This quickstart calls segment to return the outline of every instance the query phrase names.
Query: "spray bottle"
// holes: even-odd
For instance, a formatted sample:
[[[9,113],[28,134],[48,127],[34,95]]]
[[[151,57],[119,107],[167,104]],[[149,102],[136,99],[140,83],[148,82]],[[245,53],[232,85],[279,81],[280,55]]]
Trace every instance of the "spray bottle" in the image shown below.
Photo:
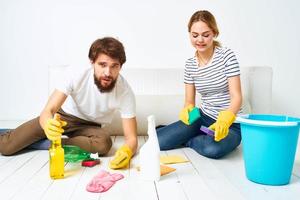
[[[64,150],[61,145],[61,139],[59,139],[51,142],[51,145],[49,149],[49,157],[50,173],[50,177],[53,179],[59,179],[64,178]],[[59,116],[55,114],[54,118],[59,120]]]
[[[160,150],[156,131],[155,126],[155,118],[153,115],[149,115],[151,116],[148,116],[148,139],[146,142],[141,148],[139,152],[140,168],[140,175],[142,180],[157,181],[160,179],[160,162],[159,158],[160,154]]]

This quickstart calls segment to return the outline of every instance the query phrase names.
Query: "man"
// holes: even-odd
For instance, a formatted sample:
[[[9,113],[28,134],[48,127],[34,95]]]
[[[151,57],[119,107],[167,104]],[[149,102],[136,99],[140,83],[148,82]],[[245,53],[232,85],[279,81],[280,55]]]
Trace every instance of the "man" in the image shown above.
[[[71,71],[64,76],[63,83],[57,86],[55,90],[50,97],[40,116],[23,124],[15,129],[7,132],[0,136],[0,152],[4,155],[11,155],[39,140],[47,137],[51,141],[55,140],[60,138],[63,132],[69,138],[62,138],[62,143],[68,145],[75,145],[87,151],[101,155],[105,154],[110,150],[112,143],[110,136],[100,126],[111,122],[113,114],[116,110],[120,112],[122,118],[122,122],[125,139],[125,144],[116,151],[114,159],[110,163],[110,167],[113,169],[123,168],[127,166],[137,147],[137,127],[135,115],[135,97],[130,87],[127,82],[119,73],[126,60],[125,52],[122,43],[115,39],[110,37],[106,37],[101,39],[97,39],[91,46],[89,52],[89,57],[92,67],[80,72]],[[54,118],[55,113],[57,117]]]

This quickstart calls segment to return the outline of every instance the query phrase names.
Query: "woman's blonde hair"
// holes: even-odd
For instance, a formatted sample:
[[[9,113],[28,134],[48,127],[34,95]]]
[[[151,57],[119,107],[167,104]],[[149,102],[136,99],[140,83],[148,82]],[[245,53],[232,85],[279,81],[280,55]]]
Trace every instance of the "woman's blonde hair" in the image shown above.
[[[212,30],[216,38],[219,34],[219,30],[217,26],[217,24],[214,16],[208,11],[204,10],[199,10],[201,11],[196,11],[191,17],[188,24],[188,30],[190,33],[192,25],[196,22],[201,21],[207,24],[208,27]],[[213,42],[214,46],[221,46],[220,42],[219,42],[215,40]]]

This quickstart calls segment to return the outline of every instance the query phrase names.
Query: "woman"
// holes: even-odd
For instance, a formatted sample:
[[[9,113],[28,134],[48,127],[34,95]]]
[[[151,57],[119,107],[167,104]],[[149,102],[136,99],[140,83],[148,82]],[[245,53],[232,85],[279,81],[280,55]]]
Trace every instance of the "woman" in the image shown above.
[[[192,148],[201,155],[211,158],[219,158],[231,152],[240,144],[241,138],[240,128],[239,124],[233,124],[236,114],[240,112],[242,97],[241,92],[239,64],[232,50],[221,46],[219,42],[215,40],[219,33],[215,18],[209,11],[202,10],[194,13],[190,19],[188,24],[188,28],[191,44],[196,50],[195,55],[186,61],[184,73],[185,91],[185,105],[180,114],[180,121],[179,121],[157,130],[158,138],[161,150],[167,150],[185,146]],[[200,106],[200,117],[190,125],[188,118],[191,108],[195,106],[195,95],[196,91],[201,94],[202,102]],[[199,130],[201,126],[205,126],[216,132],[213,137],[208,135]]]

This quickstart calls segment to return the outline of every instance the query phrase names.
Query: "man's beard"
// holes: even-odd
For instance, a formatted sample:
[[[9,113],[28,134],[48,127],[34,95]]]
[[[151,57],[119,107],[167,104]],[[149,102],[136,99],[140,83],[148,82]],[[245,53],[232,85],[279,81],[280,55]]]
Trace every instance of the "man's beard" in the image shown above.
[[[110,79],[111,79],[111,83],[107,86],[105,86],[101,85],[101,77],[99,81],[95,75],[94,73],[94,82],[97,87],[101,93],[109,92],[112,91],[112,90],[115,86],[117,78],[116,80],[112,80],[114,79],[111,77],[106,77]]]

